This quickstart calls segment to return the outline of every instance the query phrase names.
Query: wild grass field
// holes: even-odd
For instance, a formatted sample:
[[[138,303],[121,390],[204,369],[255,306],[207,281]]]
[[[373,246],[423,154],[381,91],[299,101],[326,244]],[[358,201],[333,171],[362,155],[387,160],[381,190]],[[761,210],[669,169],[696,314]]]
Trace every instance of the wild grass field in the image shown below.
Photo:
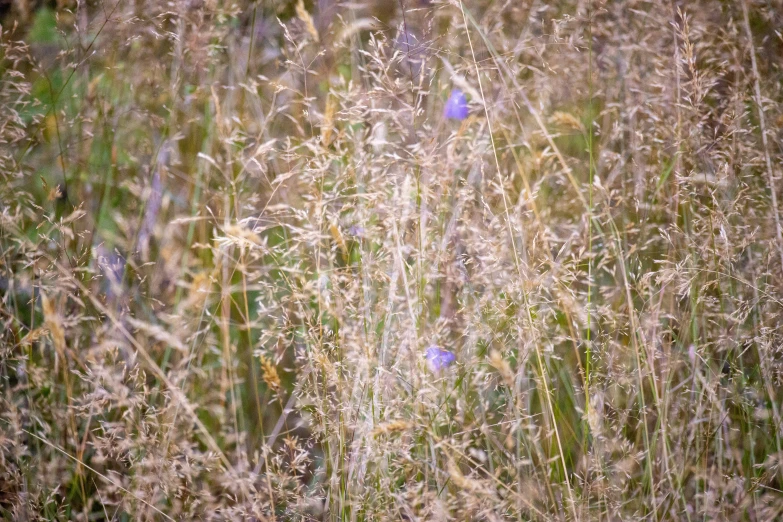
[[[4,520],[503,521],[770,521],[783,519],[783,215],[783,2],[777,0],[9,0],[0,3],[0,514]]]

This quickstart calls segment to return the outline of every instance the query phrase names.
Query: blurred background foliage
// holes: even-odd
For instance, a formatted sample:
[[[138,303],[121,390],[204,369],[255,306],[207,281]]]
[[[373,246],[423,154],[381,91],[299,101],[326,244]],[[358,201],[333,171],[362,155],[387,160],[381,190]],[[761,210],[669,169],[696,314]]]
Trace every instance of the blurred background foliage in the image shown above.
[[[253,520],[773,520],[782,516],[781,433],[783,235],[780,222],[783,8],[780,1],[438,1],[0,0],[0,322],[0,513],[8,520],[248,519]],[[455,89],[466,98],[467,118],[443,110]]]

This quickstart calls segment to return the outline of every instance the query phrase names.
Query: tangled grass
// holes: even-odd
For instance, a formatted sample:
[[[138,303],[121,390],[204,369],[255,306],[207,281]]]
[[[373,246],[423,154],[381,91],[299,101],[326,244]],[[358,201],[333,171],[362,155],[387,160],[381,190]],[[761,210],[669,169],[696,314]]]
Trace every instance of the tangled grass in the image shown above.
[[[783,375],[783,238],[780,205],[783,157],[783,6],[780,1],[420,0],[341,2],[176,0],[82,0],[43,6],[20,0],[2,21],[0,101],[0,514],[10,520],[769,520],[783,517],[781,386]]]

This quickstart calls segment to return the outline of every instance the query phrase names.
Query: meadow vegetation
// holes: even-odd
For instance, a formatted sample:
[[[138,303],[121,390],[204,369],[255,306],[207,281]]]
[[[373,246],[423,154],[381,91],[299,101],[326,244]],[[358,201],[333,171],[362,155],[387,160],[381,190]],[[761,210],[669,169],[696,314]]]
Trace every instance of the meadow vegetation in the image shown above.
[[[2,16],[0,38],[0,516],[7,520],[490,520],[708,520],[767,521],[783,518],[783,215],[783,5],[780,0],[355,0],[57,0],[17,0]]]

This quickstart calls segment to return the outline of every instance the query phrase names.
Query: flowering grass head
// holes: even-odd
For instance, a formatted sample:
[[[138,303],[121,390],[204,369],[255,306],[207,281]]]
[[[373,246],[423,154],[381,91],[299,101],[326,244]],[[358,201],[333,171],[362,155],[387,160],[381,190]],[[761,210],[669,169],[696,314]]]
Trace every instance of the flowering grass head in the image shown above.
[[[783,220],[779,202],[783,101],[779,1],[677,2],[626,1],[627,9],[587,10],[582,0],[481,2],[340,0],[192,1],[175,10],[171,0],[66,2],[14,1],[0,13],[0,394],[0,519],[109,519],[144,520],[244,519],[271,520],[686,520],[695,512],[710,520],[782,520],[780,386],[783,381]]]

